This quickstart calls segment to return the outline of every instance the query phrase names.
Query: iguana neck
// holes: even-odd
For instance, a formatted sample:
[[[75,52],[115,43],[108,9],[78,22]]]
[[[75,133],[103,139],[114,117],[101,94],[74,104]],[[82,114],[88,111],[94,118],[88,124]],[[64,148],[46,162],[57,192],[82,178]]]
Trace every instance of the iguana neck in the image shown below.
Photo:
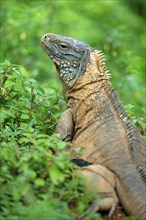
[[[73,98],[75,100],[82,100],[83,96],[85,100],[85,98],[86,94],[88,97],[90,94],[98,92],[99,89],[99,92],[101,88],[106,82],[107,84],[110,77],[110,74],[108,69],[107,69],[104,62],[103,55],[101,52],[102,51],[95,51],[90,53],[90,61],[87,65],[86,71],[83,75],[79,77],[77,81],[72,88],[68,88],[64,85],[63,89],[63,93],[65,98],[67,101],[68,102],[70,98]]]

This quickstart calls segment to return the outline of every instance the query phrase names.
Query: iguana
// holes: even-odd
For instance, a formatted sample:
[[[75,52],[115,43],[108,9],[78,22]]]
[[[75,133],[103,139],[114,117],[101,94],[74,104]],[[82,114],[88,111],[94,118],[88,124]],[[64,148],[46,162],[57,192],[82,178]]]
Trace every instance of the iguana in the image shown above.
[[[125,111],[116,92],[109,81],[110,74],[105,64],[102,52],[94,49],[87,44],[69,37],[65,37],[52,33],[48,33],[41,37],[42,47],[54,63],[62,81],[64,97],[67,103],[67,109],[62,115],[58,123],[56,130],[60,135],[63,140],[73,142],[73,148],[70,149],[73,160],[82,165],[79,171],[89,178],[93,180],[93,186],[99,188],[103,196],[102,202],[93,208],[97,209],[109,209],[111,216],[118,203],[118,197],[127,213],[134,216],[139,220],[146,220],[146,146],[138,131]],[[82,156],[78,156],[76,152],[79,147],[85,149]]]

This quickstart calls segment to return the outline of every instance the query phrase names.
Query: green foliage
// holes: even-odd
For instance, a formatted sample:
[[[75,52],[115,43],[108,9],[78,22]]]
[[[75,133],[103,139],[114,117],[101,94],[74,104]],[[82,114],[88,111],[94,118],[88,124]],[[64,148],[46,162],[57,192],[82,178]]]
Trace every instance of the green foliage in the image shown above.
[[[129,104],[125,106],[126,111],[131,118],[134,123],[139,130],[145,141],[146,141],[146,132],[145,134],[146,127],[145,118],[141,117],[136,117],[134,111],[135,107],[133,105]],[[145,115],[145,112],[144,113]]]
[[[146,17],[145,18],[146,14],[146,4],[145,0],[141,0],[137,1],[138,0],[131,0],[133,1],[129,0],[127,2],[130,8],[132,8],[134,11],[145,19]]]
[[[124,219],[122,220],[136,220],[136,218],[134,217],[124,217]]]
[[[1,219],[41,219],[63,219],[69,220],[74,219],[85,211],[86,207],[91,200],[98,197],[98,192],[96,195],[85,189],[84,184],[85,180],[80,176],[72,174],[75,167],[70,161],[70,156],[66,148],[67,143],[61,141],[57,135],[53,134],[54,130],[54,126],[60,114],[60,108],[62,108],[63,102],[60,96],[57,89],[53,86],[46,90],[39,86],[37,81],[28,77],[26,70],[20,66],[14,65],[7,61],[1,64],[1,93],[0,97],[1,109],[1,123],[0,144],[1,152],[0,157],[1,163],[1,177],[0,182],[1,188],[0,192],[1,210]],[[91,217],[99,219],[99,215],[91,213]]]
[[[10,64],[7,60],[7,62],[3,63],[1,67],[2,67],[1,72],[2,76],[1,83],[2,84],[1,91],[1,95],[0,100],[2,105],[3,105],[10,110],[5,112],[2,108],[1,115],[1,121],[3,125],[9,124],[13,125],[13,130],[19,129],[20,125],[25,128],[33,127],[45,131],[45,133],[50,133],[54,127],[54,126],[59,115],[61,114],[60,111],[63,107],[64,101],[60,99],[61,92],[58,92],[58,88],[55,85],[47,89],[47,93],[45,93],[45,90],[41,87],[37,81],[31,78],[28,78],[28,74],[24,68],[20,67],[18,71],[18,66]],[[19,72],[22,71],[23,75]]]

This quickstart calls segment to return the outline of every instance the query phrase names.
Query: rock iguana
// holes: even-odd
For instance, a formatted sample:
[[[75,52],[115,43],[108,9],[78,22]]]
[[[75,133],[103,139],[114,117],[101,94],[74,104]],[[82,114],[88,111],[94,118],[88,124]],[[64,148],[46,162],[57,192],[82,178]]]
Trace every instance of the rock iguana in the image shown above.
[[[56,130],[61,136],[62,140],[73,142],[73,148],[70,150],[73,160],[81,161],[83,165],[79,170],[86,176],[93,180],[93,186],[99,188],[104,199],[94,208],[101,209],[106,209],[110,210],[110,217],[117,206],[119,199],[127,213],[134,216],[139,220],[146,220],[146,147],[144,142],[138,131],[125,111],[116,92],[109,81],[110,75],[108,70],[105,64],[102,52],[94,49],[87,44],[69,37],[65,37],[51,33],[46,33],[41,39],[42,47],[54,63],[62,81],[64,97],[67,103],[67,109],[62,115],[58,123]],[[84,148],[85,150],[82,156],[78,156],[75,149]]]

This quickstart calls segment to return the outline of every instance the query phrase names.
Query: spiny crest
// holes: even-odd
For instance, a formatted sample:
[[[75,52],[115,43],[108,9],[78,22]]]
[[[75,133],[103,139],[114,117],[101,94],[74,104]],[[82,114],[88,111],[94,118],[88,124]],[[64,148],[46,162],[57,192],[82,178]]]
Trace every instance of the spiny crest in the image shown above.
[[[145,185],[146,183],[146,171],[145,167],[139,166],[138,165],[137,169],[141,176],[143,181],[144,181]]]
[[[110,79],[111,77],[110,71],[108,69],[105,63],[106,59],[104,53],[100,50],[95,50],[96,55],[97,53],[98,58],[99,72],[100,70],[101,74],[105,75],[106,73],[107,78]]]
[[[113,104],[119,113],[127,134],[127,137],[129,141],[129,146],[128,144],[130,155],[131,155],[131,159],[136,163],[140,160],[136,158],[140,157],[139,156],[140,152],[136,150],[137,146],[138,148],[139,143],[134,141],[139,140],[136,137],[137,134],[136,134],[134,126],[133,126],[131,121],[128,116],[119,99],[119,97],[117,93],[110,85],[106,84],[105,87],[105,88],[110,96],[111,96],[111,101],[112,99]],[[146,179],[146,170],[141,165],[140,167],[138,163],[137,165],[137,169],[141,177],[141,178],[145,183]],[[137,153],[139,152],[139,154]]]

